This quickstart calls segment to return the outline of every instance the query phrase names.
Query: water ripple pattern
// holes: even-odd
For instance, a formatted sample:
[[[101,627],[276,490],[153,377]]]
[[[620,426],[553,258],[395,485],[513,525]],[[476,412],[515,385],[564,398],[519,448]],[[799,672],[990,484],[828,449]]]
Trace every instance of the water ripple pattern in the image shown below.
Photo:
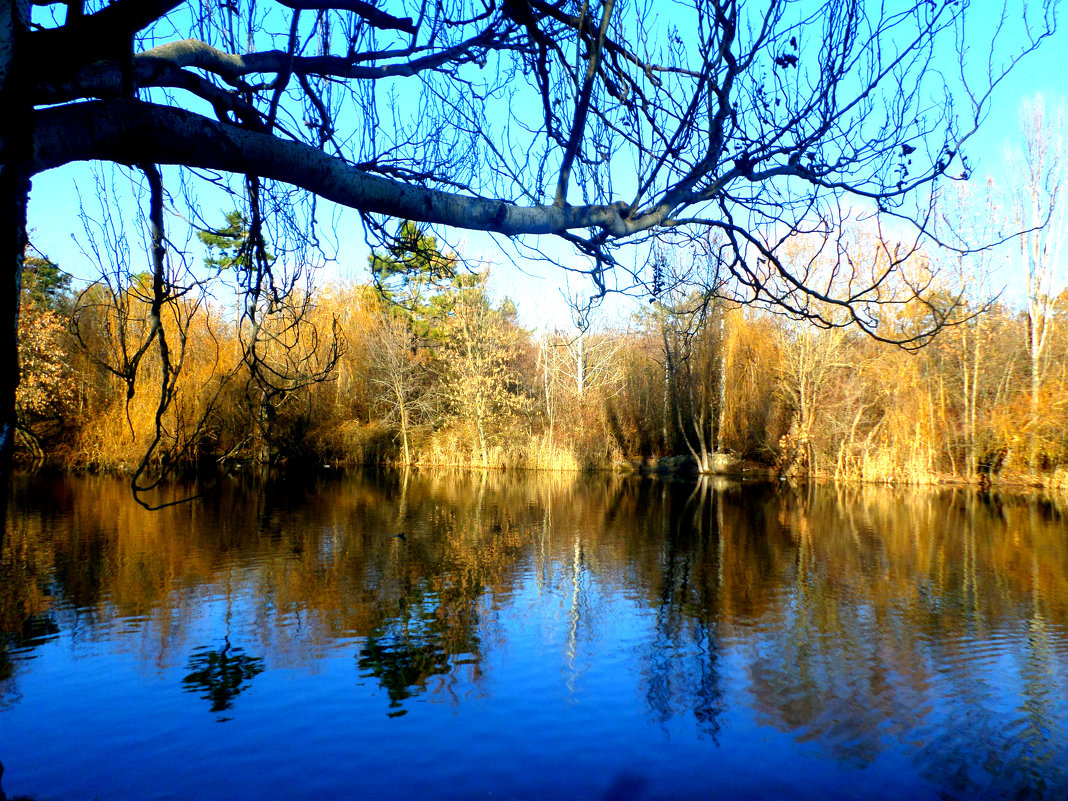
[[[150,514],[134,504],[124,482],[98,478],[22,476],[15,481],[0,557],[0,793],[33,799],[383,799],[1068,799],[1068,524],[1059,502],[957,490],[921,492],[672,482],[614,477],[420,474],[406,477],[348,475],[266,487],[221,486],[196,502]]]

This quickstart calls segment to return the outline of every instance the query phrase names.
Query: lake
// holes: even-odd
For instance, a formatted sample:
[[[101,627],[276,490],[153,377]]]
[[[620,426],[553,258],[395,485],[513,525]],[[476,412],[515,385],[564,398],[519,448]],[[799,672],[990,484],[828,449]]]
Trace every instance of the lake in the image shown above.
[[[3,793],[59,801],[266,799],[1068,799],[1068,503],[964,489],[916,491],[550,475],[422,473],[345,476],[255,487],[223,483],[196,501],[149,513],[135,504],[124,482],[102,477],[18,476],[12,489],[0,568],[0,755]]]

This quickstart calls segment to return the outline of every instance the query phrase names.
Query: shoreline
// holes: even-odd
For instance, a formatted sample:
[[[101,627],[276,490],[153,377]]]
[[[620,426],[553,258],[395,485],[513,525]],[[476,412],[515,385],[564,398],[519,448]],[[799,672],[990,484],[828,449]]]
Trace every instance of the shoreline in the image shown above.
[[[1068,472],[1064,468],[1037,476],[1015,473],[1002,476],[983,476],[972,478],[950,474],[881,478],[870,478],[800,473],[786,476],[774,467],[751,461],[737,460],[724,468],[702,474],[691,454],[663,457],[638,457],[602,466],[585,466],[578,468],[548,467],[524,465],[484,466],[419,462],[406,466],[395,463],[324,462],[319,464],[302,463],[264,469],[251,465],[238,464],[213,470],[186,469],[174,471],[169,481],[181,483],[228,479],[284,481],[288,478],[301,478],[335,476],[351,471],[431,472],[445,470],[475,473],[566,475],[600,475],[637,476],[673,480],[725,479],[746,483],[785,484],[796,488],[807,484],[886,487],[892,489],[919,488],[954,488],[984,490],[1036,491],[1051,494],[1068,494]],[[18,473],[45,473],[132,478],[134,471],[126,465],[106,466],[73,466],[57,460],[17,460],[14,466]]]

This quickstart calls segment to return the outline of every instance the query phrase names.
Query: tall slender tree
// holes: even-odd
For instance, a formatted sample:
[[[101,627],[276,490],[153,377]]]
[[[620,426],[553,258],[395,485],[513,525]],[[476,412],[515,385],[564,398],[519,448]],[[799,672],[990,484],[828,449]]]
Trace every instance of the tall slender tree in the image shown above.
[[[1068,138],[1064,135],[1068,119],[1063,105],[1049,109],[1041,96],[1024,105],[1022,110],[1023,150],[1014,158],[1024,181],[1013,187],[1013,222],[1023,233],[1019,239],[1021,259],[1027,274],[1027,345],[1030,375],[1030,408],[1029,463],[1033,472],[1040,468],[1041,446],[1037,431],[1041,408],[1043,383],[1047,364],[1048,347],[1054,322],[1054,304],[1068,277],[1064,263],[1065,241],[1068,237]]]

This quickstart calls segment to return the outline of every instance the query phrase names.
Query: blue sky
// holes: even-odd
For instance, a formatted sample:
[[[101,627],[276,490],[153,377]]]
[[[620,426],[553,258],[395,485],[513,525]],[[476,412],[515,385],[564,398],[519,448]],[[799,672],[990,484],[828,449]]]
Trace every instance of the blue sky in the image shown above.
[[[1068,51],[1068,35],[1063,28],[1037,52],[1030,55],[995,92],[991,113],[968,150],[978,181],[990,174],[999,184],[1009,179],[1004,173],[1005,153],[1019,138],[1018,113],[1022,99],[1041,93],[1050,101],[1063,100],[1068,91],[1064,54]],[[559,267],[516,257],[514,249],[500,250],[487,235],[475,232],[444,231],[444,240],[458,247],[469,259],[491,265],[495,292],[517,300],[523,321],[530,326],[565,326],[572,317],[563,294],[588,294],[589,286],[579,277],[566,275]],[[82,253],[75,239],[84,237],[78,214],[79,191],[89,211],[96,210],[96,189],[87,164],[75,164],[35,176],[28,217],[34,243],[80,280],[93,278],[95,270]],[[363,280],[366,276],[367,249],[356,212],[324,208],[321,221],[336,220],[337,262],[322,265],[319,281],[340,278]],[[231,205],[225,196],[206,193],[199,196],[207,219],[219,219]],[[606,305],[601,317],[610,323],[622,319],[632,304],[617,297]],[[562,243],[546,241],[546,251],[566,263],[581,265]],[[972,4],[992,18],[1001,11],[1001,3],[983,0]],[[123,205],[129,232],[135,229],[129,202]],[[978,64],[985,62],[987,53],[973,53]],[[171,230],[180,242],[186,238],[176,230]],[[138,256],[137,243],[131,242],[135,260]]]

